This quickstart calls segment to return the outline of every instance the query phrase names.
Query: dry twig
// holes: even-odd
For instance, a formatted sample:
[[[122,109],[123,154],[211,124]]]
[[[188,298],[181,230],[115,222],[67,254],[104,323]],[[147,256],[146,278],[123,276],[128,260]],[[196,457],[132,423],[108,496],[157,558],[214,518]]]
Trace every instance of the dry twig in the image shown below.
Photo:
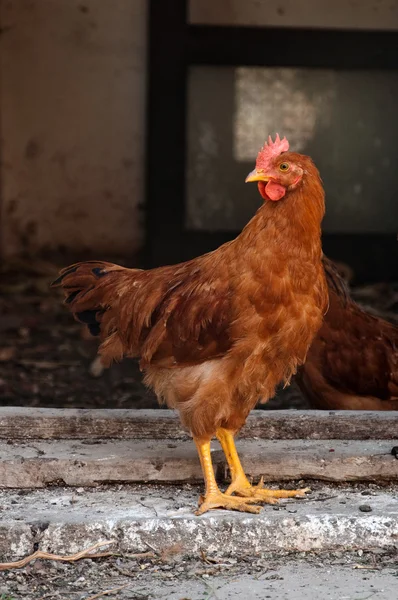
[[[154,547],[146,541],[144,542],[146,546],[148,546],[155,554],[159,554],[158,553]]]
[[[215,560],[217,559],[210,558],[208,557],[203,549],[200,549],[200,552],[201,560],[207,564],[217,564],[221,561]]]
[[[114,552],[116,553],[111,552],[113,553],[109,553],[110,556],[119,557],[126,559],[135,559],[152,558],[156,558],[156,556],[154,552],[144,552],[140,553],[128,554],[120,552]]]
[[[39,559],[44,559],[58,561],[74,562],[83,558],[98,558],[112,555],[112,553],[104,552],[96,554],[90,554],[93,550],[106,545],[114,544],[116,541],[102,541],[104,542],[99,542],[88,548],[72,555],[65,556],[44,552],[39,550],[21,560],[7,563],[0,563],[0,571],[16,568],[22,568],[34,560]]]
[[[124,558],[134,559],[151,558],[155,558],[156,556],[154,552],[142,552],[144,553],[126,554],[122,554],[120,555]]]

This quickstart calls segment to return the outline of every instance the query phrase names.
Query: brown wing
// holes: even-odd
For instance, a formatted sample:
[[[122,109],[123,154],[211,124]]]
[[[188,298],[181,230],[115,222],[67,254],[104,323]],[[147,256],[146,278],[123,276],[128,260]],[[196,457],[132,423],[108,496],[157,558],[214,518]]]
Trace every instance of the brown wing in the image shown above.
[[[124,356],[140,356],[142,366],[155,365],[171,367],[196,364],[224,354],[232,345],[229,332],[231,317],[231,295],[227,269],[218,253],[212,253],[181,265],[159,268],[147,271],[126,269],[109,263],[92,262],[80,263],[63,270],[54,285],[60,285],[65,289],[66,303],[77,319],[88,325],[93,333],[99,335],[102,342],[100,351],[106,361],[119,360]]]
[[[233,345],[229,333],[231,319],[231,292],[226,271],[220,264],[213,265],[208,261],[201,260],[183,266],[173,273],[170,279],[164,280],[164,274],[159,269],[159,284],[164,290],[141,331],[141,361],[144,366],[148,364],[171,367],[182,365],[193,365],[223,355]]]

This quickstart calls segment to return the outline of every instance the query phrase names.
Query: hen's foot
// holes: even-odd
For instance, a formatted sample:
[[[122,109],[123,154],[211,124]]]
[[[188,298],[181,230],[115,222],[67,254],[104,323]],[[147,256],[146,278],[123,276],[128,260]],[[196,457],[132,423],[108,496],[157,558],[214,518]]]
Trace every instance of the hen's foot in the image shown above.
[[[265,488],[262,477],[256,486],[252,486],[246,478],[242,480],[238,479],[230,485],[225,495],[230,495],[234,493],[238,496],[243,498],[247,501],[249,499],[253,499],[257,502],[261,502],[269,504],[277,504],[280,498],[305,497],[306,493],[311,491],[310,488],[306,488],[297,490],[273,490]]]
[[[256,514],[260,512],[262,508],[261,506],[251,505],[259,500],[253,497],[247,497],[229,496],[219,491],[215,492],[211,492],[204,497],[200,498],[199,503],[200,507],[195,514],[200,515],[210,510],[217,509],[233,510],[243,512],[254,513]]]

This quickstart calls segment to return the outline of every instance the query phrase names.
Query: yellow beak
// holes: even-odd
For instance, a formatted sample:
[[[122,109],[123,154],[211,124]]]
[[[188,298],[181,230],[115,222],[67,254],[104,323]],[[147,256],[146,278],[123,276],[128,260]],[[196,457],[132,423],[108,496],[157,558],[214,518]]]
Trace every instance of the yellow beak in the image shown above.
[[[255,169],[253,171],[249,173],[245,180],[245,183],[251,182],[262,181],[269,181],[270,177],[259,171]]]

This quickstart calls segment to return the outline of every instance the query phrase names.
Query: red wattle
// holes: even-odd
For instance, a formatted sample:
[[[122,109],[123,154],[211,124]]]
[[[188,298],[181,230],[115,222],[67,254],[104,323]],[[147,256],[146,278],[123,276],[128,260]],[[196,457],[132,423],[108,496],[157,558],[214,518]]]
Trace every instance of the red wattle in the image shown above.
[[[277,201],[284,197],[286,193],[286,189],[281,185],[271,180],[270,180],[265,187],[265,193],[270,200],[273,201]]]

